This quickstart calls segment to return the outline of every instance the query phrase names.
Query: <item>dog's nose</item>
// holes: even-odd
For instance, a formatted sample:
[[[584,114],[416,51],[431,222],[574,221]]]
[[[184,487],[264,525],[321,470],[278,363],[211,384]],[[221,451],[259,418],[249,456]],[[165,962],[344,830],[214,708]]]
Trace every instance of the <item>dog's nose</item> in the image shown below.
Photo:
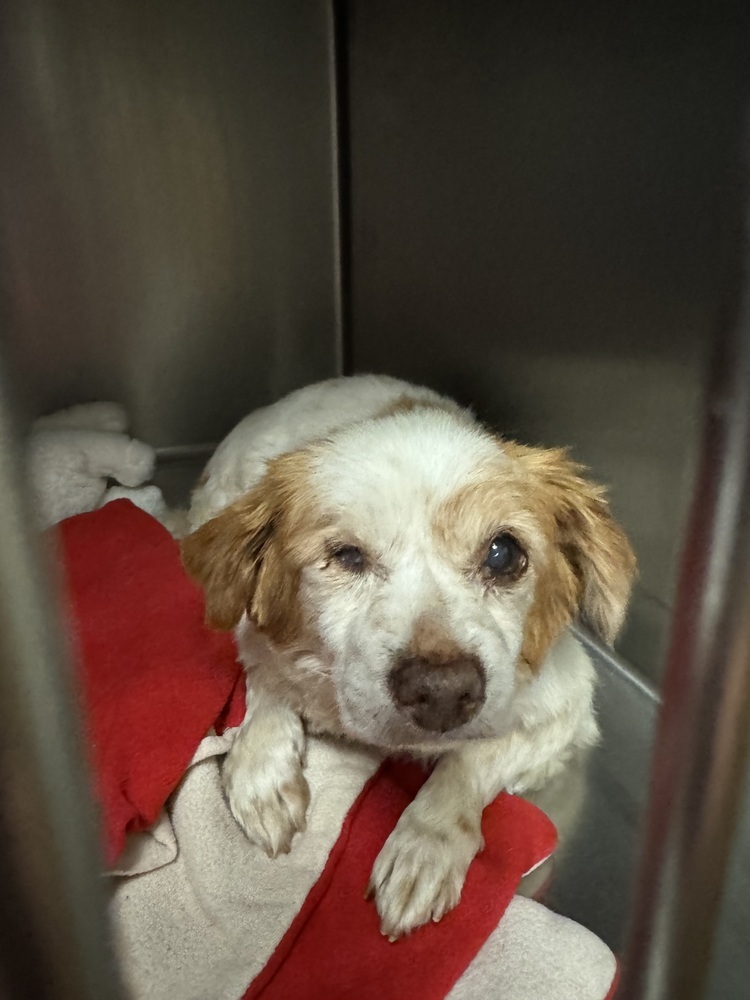
[[[440,662],[417,656],[405,657],[398,662],[389,675],[389,688],[394,701],[399,707],[408,710],[415,723],[425,730],[444,733],[457,728],[471,720],[485,701],[485,676],[480,661],[474,656],[467,655],[448,661]]]

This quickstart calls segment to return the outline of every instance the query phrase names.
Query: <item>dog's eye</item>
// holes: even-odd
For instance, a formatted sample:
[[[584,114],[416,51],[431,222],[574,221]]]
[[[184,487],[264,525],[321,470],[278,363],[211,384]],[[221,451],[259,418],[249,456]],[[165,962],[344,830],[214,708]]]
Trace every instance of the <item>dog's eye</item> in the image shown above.
[[[346,545],[335,549],[332,553],[332,558],[343,568],[351,572],[363,572],[365,565],[365,556],[362,550],[356,546]]]
[[[525,570],[528,562],[527,555],[513,536],[507,532],[503,532],[494,538],[490,544],[483,566],[488,570],[492,577],[518,578]]]

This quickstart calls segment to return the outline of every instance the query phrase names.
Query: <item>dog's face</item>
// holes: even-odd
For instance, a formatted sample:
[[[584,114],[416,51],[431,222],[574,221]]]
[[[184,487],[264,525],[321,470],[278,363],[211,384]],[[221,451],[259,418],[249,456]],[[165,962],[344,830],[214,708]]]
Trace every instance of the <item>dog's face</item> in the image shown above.
[[[234,628],[244,613],[277,649],[313,655],[299,658],[328,673],[343,730],[352,738],[387,748],[442,746],[454,741],[501,735],[507,726],[514,696],[541,667],[551,644],[581,614],[608,642],[614,638],[624,615],[635,565],[630,545],[609,512],[601,490],[585,481],[563,453],[531,449],[499,440],[466,419],[435,409],[424,408],[357,425],[327,441],[274,459],[260,485],[182,542],[187,570],[205,587],[208,622],[218,628]]]

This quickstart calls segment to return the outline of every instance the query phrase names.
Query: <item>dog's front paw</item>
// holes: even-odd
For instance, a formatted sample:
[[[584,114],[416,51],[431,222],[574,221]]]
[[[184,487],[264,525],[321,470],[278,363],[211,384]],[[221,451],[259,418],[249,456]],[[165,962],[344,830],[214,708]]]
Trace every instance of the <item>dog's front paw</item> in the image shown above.
[[[430,921],[438,921],[458,904],[469,865],[482,845],[479,820],[475,824],[463,817],[457,822],[441,817],[422,815],[418,798],[406,809],[375,862],[367,895],[373,895],[381,921],[381,931],[391,942]]]
[[[304,830],[310,795],[308,784],[303,772],[301,756],[293,752],[249,752],[243,747],[238,753],[230,752],[223,769],[223,784],[229,807],[234,817],[249,839],[272,858],[290,851],[294,834]]]

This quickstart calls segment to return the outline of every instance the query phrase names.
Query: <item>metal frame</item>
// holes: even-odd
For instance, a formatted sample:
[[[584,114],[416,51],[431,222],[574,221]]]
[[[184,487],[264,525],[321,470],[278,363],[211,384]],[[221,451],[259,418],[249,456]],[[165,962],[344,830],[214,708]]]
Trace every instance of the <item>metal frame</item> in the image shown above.
[[[7,381],[0,368],[0,653],[0,896],[0,995],[9,999],[31,997],[42,1000],[116,1000],[121,994],[109,936],[95,817],[89,793],[65,649],[55,603],[50,597],[44,571],[45,554],[32,533],[16,449],[20,440],[11,420]]]
[[[700,465],[684,542],[680,579],[654,754],[648,818],[621,995],[629,1000],[694,1000],[704,995],[711,961],[711,950],[720,912],[723,886],[743,784],[750,722],[750,255],[746,246],[739,304],[728,328],[719,338],[708,394]]]

